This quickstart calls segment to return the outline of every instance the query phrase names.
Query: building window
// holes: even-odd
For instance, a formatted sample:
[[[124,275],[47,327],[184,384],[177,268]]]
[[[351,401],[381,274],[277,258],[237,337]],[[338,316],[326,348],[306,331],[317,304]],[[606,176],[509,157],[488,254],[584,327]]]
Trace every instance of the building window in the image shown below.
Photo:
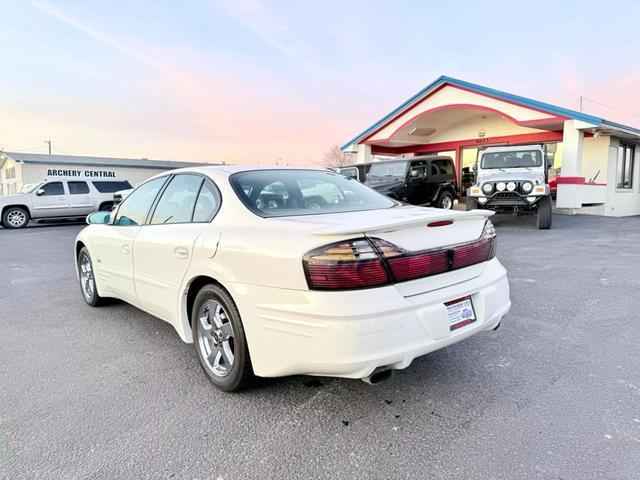
[[[635,153],[635,149],[633,145],[630,145],[621,143],[618,149],[617,169],[616,178],[616,187],[620,189],[632,189],[632,181]]]
[[[7,168],[6,171],[5,176],[7,180],[11,179],[15,179],[15,167],[10,167],[12,168]]]

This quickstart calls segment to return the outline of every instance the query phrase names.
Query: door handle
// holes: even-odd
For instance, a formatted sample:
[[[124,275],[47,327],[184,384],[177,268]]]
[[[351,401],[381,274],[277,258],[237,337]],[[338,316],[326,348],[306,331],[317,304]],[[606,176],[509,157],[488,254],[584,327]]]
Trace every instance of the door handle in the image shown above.
[[[129,246],[125,244],[126,245],[122,245],[121,249],[121,253],[125,255],[129,255],[130,254],[130,250]]]
[[[189,252],[187,248],[182,246],[179,246],[174,249],[175,256],[181,259],[185,259],[189,257]]]

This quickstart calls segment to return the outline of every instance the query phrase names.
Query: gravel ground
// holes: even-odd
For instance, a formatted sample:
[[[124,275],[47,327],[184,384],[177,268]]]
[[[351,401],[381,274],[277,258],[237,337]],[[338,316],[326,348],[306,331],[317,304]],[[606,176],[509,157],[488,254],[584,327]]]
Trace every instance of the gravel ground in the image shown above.
[[[94,310],[84,304],[73,272],[72,244],[80,225],[39,226],[19,231],[0,230],[0,370],[0,479],[34,479],[195,478],[199,479],[308,478],[621,479],[640,479],[640,331],[637,317],[640,305],[640,219],[556,215],[552,231],[537,231],[533,217],[498,216],[499,257],[509,272],[513,306],[499,331],[479,334],[464,342],[419,359],[389,382],[375,387],[353,380],[298,377],[262,381],[257,388],[237,395],[218,392],[203,375],[191,345],[183,344],[170,326],[122,302]]]

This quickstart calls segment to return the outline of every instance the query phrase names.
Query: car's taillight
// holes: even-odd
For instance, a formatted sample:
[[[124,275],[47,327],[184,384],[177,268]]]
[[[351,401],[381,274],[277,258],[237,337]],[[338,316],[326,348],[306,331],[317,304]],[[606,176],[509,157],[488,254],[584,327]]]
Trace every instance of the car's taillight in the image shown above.
[[[455,269],[463,268],[468,266],[486,261],[494,257],[496,248],[495,241],[495,230],[491,222],[487,220],[481,236],[479,240],[465,245],[461,245],[455,248],[452,260],[452,268]]]
[[[390,259],[388,262],[390,266],[394,279],[398,281],[404,281],[412,279],[424,277],[445,272],[449,269],[447,251],[445,250],[438,251]]]
[[[491,222],[487,219],[480,237],[472,242],[424,251],[410,252],[379,238],[364,238],[330,244],[311,251],[304,256],[303,263],[309,287],[316,290],[351,289],[381,286],[394,282],[400,282],[429,276],[466,267],[489,260],[495,256],[496,245],[495,240],[495,230]]]
[[[351,289],[380,286],[390,283],[388,273],[380,257],[368,239],[364,238],[335,243],[312,250],[304,256],[303,263],[308,283],[310,288],[318,290]]]

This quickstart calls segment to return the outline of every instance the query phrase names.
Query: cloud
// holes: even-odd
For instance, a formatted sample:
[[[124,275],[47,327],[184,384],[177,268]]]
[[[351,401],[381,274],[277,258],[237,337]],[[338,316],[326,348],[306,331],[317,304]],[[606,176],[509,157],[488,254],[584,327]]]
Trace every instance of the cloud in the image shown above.
[[[344,133],[353,130],[349,115],[335,115],[328,103],[292,88],[283,88],[283,78],[244,65],[239,73],[237,59],[226,62],[210,58],[211,54],[175,45],[168,51],[166,47],[140,37],[126,38],[106,31],[92,18],[80,18],[76,12],[70,12],[43,0],[29,0],[33,6],[53,19],[145,67],[145,71],[136,82],[130,75],[118,90],[99,89],[100,74],[85,83],[93,96],[85,95],[77,102],[72,91],[62,90],[53,95],[41,95],[37,102],[17,100],[7,107],[0,128],[11,140],[7,147],[38,143],[44,131],[55,147],[71,153],[131,157],[167,158],[213,162],[272,163],[281,158],[281,163],[306,164],[308,157],[319,161],[329,145],[341,142]],[[318,68],[307,60],[288,25],[269,14],[262,16],[264,8],[260,2],[243,2],[237,5],[226,2],[226,11],[243,26],[252,30],[264,42],[303,68]],[[63,55],[72,56],[75,51],[65,51]]]
[[[283,54],[295,63],[306,68],[317,71],[324,70],[309,59],[309,55],[302,52],[302,47],[296,40],[288,24],[281,18],[277,18],[269,13],[262,2],[257,0],[220,0],[216,2],[222,12],[259,37],[266,44]]]
[[[62,22],[105,46],[128,56],[165,73],[175,77],[185,77],[180,72],[132,47],[122,43],[108,35],[97,30],[86,24],[69,14],[52,5],[47,2],[39,0],[29,0],[29,3],[42,12]]]

